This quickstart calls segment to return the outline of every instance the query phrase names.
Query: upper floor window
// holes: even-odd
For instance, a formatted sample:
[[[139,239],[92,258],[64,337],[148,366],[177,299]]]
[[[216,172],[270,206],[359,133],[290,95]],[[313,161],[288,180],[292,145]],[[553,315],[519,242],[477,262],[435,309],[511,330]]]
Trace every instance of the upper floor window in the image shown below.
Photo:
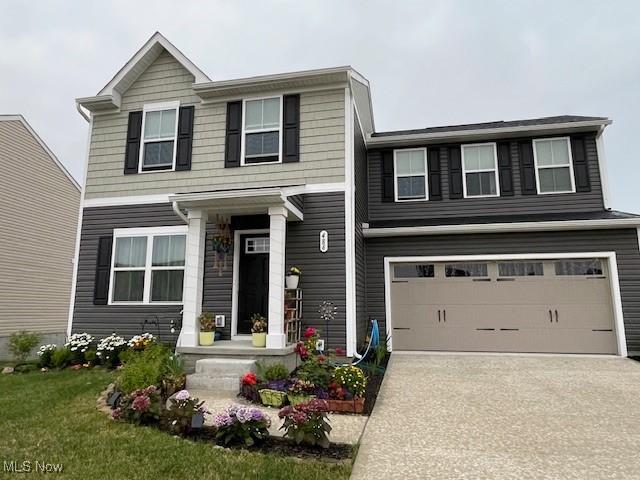
[[[186,227],[174,227],[147,228],[133,229],[118,229],[114,231],[114,243],[112,260],[110,303],[137,303],[141,304],[156,303],[181,303],[183,298],[183,287],[185,263],[186,235]]]
[[[281,120],[282,116],[281,97],[244,100],[242,148],[243,152],[242,159],[243,165],[261,163],[279,163],[281,159]]]
[[[574,193],[575,189],[571,151],[569,138],[556,138],[552,139],[539,139],[533,140],[537,187],[539,194],[558,193]]]
[[[395,191],[396,195],[395,201],[405,201],[428,200],[428,185],[427,176],[428,174],[425,148],[414,149],[394,150]]]
[[[143,111],[142,142],[140,167],[141,171],[172,170],[175,168],[177,125],[179,102],[170,102],[145,105]]]
[[[493,142],[492,143],[480,144],[462,145],[463,187],[464,194],[465,198],[470,197],[488,197],[499,196],[499,189],[497,163],[496,146]]]

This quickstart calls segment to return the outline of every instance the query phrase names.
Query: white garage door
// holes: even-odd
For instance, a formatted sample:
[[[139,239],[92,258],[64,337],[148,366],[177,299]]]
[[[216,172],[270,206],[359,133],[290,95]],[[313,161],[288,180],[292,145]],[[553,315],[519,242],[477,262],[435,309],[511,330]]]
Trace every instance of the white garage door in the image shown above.
[[[397,263],[391,265],[391,301],[393,350],[428,350],[457,351],[589,353],[615,354],[617,349],[611,296],[606,259],[560,259],[554,260],[448,262],[444,263]]]

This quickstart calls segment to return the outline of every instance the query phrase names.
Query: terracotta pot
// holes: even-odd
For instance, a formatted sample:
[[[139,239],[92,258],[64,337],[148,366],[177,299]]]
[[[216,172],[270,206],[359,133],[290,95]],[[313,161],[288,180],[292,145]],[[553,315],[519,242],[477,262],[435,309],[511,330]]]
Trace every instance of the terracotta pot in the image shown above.
[[[214,338],[215,332],[199,332],[199,345],[204,346],[210,346],[214,344]]]
[[[331,399],[327,400],[329,410],[333,412],[344,413],[362,413],[364,409],[364,398],[355,398],[351,400],[337,400]]]
[[[266,339],[267,333],[252,333],[252,343],[253,347],[264,348],[266,345]]]
[[[298,288],[299,280],[299,275],[290,275],[290,274],[285,276],[286,284],[286,288],[289,289],[296,289]]]

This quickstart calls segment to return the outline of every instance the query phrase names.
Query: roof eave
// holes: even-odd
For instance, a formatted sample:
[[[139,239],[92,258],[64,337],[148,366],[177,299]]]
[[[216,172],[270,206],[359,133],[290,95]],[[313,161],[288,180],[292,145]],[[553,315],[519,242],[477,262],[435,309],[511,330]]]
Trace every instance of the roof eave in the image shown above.
[[[90,97],[82,97],[76,99],[76,103],[92,113],[99,113],[119,109],[121,104],[121,96],[116,90],[112,94],[106,95],[101,95]]]

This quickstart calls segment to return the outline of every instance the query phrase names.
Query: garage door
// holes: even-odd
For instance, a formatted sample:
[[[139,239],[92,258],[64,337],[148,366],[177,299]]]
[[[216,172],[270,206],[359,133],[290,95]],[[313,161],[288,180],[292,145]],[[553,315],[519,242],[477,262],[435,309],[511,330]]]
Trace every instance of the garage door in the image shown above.
[[[613,319],[613,311],[606,259],[562,259],[555,260],[499,261],[495,262],[399,263],[391,264],[391,308],[393,331],[393,349],[398,350],[416,350],[575,353],[616,354],[617,348]]]

